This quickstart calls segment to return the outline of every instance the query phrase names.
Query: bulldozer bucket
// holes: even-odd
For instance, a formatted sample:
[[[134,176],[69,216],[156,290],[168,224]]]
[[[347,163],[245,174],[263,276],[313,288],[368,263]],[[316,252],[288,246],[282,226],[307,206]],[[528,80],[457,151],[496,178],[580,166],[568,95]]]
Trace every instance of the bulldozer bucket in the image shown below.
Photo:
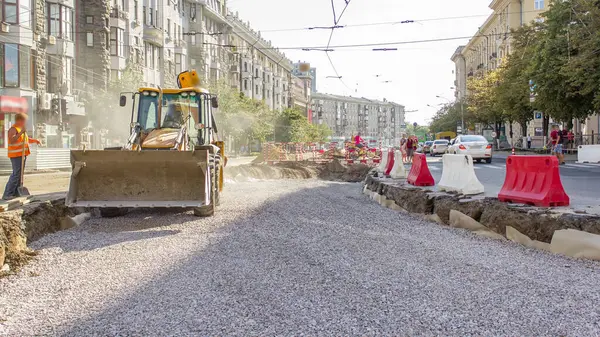
[[[208,161],[209,154],[207,150],[181,151],[160,150],[156,151],[75,150],[71,152],[71,162],[73,169],[65,205],[72,207],[199,207],[209,205],[210,201],[211,182]]]

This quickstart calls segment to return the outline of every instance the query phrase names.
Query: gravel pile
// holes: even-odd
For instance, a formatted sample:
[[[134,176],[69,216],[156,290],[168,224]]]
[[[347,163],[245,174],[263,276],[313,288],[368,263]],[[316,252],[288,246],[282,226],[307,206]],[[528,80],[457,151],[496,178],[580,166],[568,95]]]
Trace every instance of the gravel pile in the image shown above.
[[[21,336],[38,335],[91,336],[124,335],[149,336],[182,335],[426,335],[600,336],[600,264],[567,259],[523,248],[517,245],[479,238],[463,231],[440,226],[380,207],[362,195],[360,185],[312,180],[232,183],[223,195],[221,208],[215,218],[199,219],[188,213],[166,212],[136,212],[122,218],[94,219],[80,227],[46,236],[33,245],[42,253],[17,276],[0,279],[0,335]]]

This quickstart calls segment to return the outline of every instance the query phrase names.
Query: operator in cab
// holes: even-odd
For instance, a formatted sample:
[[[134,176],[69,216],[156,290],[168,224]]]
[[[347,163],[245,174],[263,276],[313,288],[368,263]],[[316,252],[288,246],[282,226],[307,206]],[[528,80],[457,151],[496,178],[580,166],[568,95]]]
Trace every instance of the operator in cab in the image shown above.
[[[167,113],[165,116],[164,121],[162,127],[165,128],[171,128],[178,129],[182,127],[184,123],[183,109],[181,103],[175,102],[171,102],[168,106]]]

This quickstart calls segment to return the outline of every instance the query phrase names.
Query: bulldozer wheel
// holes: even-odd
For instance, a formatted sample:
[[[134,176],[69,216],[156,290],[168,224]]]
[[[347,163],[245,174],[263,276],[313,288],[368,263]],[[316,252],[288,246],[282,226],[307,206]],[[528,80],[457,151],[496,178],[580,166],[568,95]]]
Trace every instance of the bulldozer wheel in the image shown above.
[[[214,215],[216,206],[219,202],[219,195],[218,190],[219,192],[218,181],[219,181],[218,176],[218,170],[211,170],[212,172],[211,176],[212,182],[211,201],[211,205],[199,207],[194,208],[193,211],[195,216],[204,217],[209,217]]]
[[[122,216],[126,214],[129,210],[125,208],[99,208],[101,217],[109,218],[114,217]]]
[[[203,217],[207,217],[215,215],[214,214],[214,209],[212,205],[209,206],[197,207],[193,209],[195,217],[196,216]]]

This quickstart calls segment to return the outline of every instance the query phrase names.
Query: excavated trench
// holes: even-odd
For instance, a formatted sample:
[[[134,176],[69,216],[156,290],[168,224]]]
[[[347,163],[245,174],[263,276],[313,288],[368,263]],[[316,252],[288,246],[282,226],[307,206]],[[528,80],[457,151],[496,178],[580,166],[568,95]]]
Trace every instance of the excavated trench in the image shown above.
[[[559,213],[547,208],[541,208],[530,206],[503,203],[494,198],[475,197],[471,198],[451,193],[437,192],[427,189],[376,177],[369,175],[364,182],[366,190],[376,193],[395,203],[396,205],[409,212],[429,216],[434,215],[437,220],[447,225],[450,224],[450,214],[452,210],[458,211],[477,221],[496,233],[503,235],[507,232],[507,227],[512,227],[533,240],[550,243],[556,230],[573,229],[594,234],[600,234],[600,216],[583,214]]]

